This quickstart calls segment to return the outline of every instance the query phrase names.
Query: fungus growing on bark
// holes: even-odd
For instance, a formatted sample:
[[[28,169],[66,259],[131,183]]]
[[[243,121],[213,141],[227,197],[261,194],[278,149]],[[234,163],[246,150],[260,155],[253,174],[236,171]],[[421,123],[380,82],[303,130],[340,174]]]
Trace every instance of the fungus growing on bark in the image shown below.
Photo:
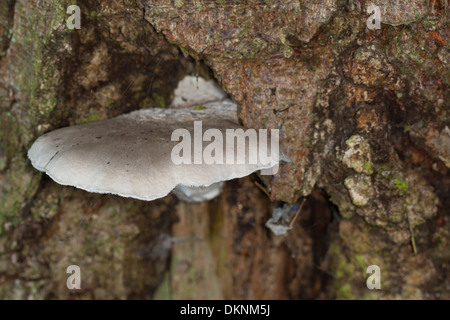
[[[219,194],[224,181],[249,175],[258,170],[270,170],[278,167],[280,160],[288,160],[278,150],[278,134],[267,135],[267,131],[246,129],[239,125],[237,117],[237,105],[230,100],[222,100],[197,107],[167,109],[155,108],[138,110],[112,119],[58,129],[45,134],[37,139],[28,152],[32,165],[37,169],[48,174],[51,178],[60,184],[73,186],[90,192],[107,193],[144,200],[152,200],[163,197],[176,188],[175,194],[184,200],[193,201],[202,201],[211,199]]]

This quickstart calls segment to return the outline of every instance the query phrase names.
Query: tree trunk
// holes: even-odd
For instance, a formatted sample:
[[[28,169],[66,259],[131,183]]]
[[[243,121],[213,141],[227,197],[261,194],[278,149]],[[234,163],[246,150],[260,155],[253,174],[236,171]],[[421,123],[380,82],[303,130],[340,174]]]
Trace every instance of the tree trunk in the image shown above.
[[[447,0],[413,0],[405,4],[374,0],[370,5],[363,0],[315,1],[205,1],[173,0],[107,1],[90,0],[76,1],[81,10],[81,29],[70,29],[66,22],[73,13],[66,11],[73,1],[42,1],[6,0],[0,6],[0,298],[35,299],[154,299],[393,299],[404,298],[450,299],[450,219],[450,98],[449,9]],[[178,81],[188,74],[216,79],[239,107],[239,117],[245,127],[279,129],[281,147],[291,160],[274,176],[252,176],[227,182],[221,197],[198,205],[181,202],[171,195],[151,202],[90,193],[57,184],[31,167],[26,152],[37,137],[56,128],[110,118],[140,108],[168,106]],[[294,223],[287,235],[275,236],[265,225],[274,209],[286,204],[291,207],[286,224]],[[81,290],[67,289],[68,266],[77,264],[81,271]],[[370,290],[366,285],[369,265],[380,267],[381,290]],[[376,27],[378,9],[381,24]]]

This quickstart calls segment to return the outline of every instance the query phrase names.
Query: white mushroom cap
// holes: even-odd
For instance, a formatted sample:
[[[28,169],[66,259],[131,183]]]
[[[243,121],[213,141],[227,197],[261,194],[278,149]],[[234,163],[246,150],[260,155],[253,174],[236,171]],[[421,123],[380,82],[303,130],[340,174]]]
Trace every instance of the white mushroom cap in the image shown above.
[[[186,76],[179,82],[177,87],[174,92],[175,96],[169,108],[179,108],[188,107],[201,104],[223,100],[227,97],[227,94],[217,85],[215,81],[211,80],[206,80],[200,77]]]
[[[226,100],[205,105],[203,110],[198,110],[194,107],[179,109],[160,109],[156,108],[140,110],[108,120],[68,127],[56,130],[39,137],[28,152],[32,165],[37,169],[46,173],[59,184],[74,186],[91,192],[108,193],[145,200],[152,200],[166,196],[178,185],[192,186],[196,187],[207,186],[218,182],[246,176],[257,170],[268,169],[278,165],[282,154],[273,156],[269,165],[258,162],[254,164],[174,164],[171,158],[171,152],[178,141],[171,141],[172,132],[176,129],[185,128],[191,133],[192,143],[194,142],[193,121],[203,121],[203,132],[210,128],[219,129],[225,138],[225,130],[243,128],[237,123],[236,106],[232,101]],[[257,146],[246,148],[247,156],[254,151]],[[208,142],[203,142],[204,149]],[[228,155],[223,150],[224,158]]]
[[[196,187],[181,185],[179,185],[171,192],[179,199],[186,202],[200,202],[207,201],[213,199],[219,195],[220,195],[223,189],[224,183],[223,181],[214,183],[209,186],[205,187]]]

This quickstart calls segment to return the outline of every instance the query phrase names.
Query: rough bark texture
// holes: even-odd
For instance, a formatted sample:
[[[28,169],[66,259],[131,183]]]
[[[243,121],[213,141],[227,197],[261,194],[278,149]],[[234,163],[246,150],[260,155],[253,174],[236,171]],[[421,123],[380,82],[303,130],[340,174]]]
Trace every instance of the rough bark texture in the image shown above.
[[[450,298],[450,216],[450,96],[449,9],[447,0],[371,1],[381,7],[382,27],[378,30],[367,29],[367,3],[362,0],[319,1],[307,0],[283,2],[267,0],[258,2],[210,0],[77,1],[82,13],[80,30],[66,29],[66,9],[73,1],[40,1],[7,0],[0,4],[0,298],[224,298],[231,299],[366,298]],[[239,116],[245,127],[281,129],[281,145],[292,161],[272,177],[251,177],[229,182],[219,199],[203,204],[185,204],[170,197],[149,203],[105,195],[96,195],[58,185],[32,168],[25,153],[37,136],[62,126],[108,118],[137,108],[166,106],[178,81],[187,73],[209,73],[207,67],[239,106]],[[299,203],[303,196],[308,199],[292,230],[285,236],[274,236],[264,225],[274,205]],[[366,289],[366,267],[377,264],[381,269],[382,290]],[[82,290],[68,290],[66,268],[73,263],[82,269]],[[267,190],[270,198],[254,184],[257,179]]]

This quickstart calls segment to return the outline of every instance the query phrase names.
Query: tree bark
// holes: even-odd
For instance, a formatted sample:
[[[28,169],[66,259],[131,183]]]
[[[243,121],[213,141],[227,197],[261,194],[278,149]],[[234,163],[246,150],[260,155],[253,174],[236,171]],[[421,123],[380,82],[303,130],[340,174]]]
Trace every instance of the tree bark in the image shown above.
[[[71,14],[65,11],[72,1],[39,1],[7,0],[0,7],[0,298],[35,299],[131,299],[374,299],[449,299],[450,223],[450,99],[449,10],[447,1],[413,0],[405,4],[374,0],[371,4],[380,8],[381,28],[369,29],[374,17],[363,0],[315,1],[230,1],[146,0],[113,2],[93,0],[76,1],[81,10],[81,29],[70,30],[65,23]],[[60,127],[110,118],[140,108],[168,106],[179,80],[186,74],[214,77],[239,106],[239,118],[247,128],[281,129],[281,147],[291,160],[275,176],[253,176],[228,182],[220,198],[205,203],[188,205],[171,196],[151,202],[94,194],[59,185],[32,168],[26,156],[27,150],[39,135]],[[288,216],[292,220],[303,198],[307,199],[291,230],[284,236],[275,236],[264,226],[274,209],[285,204],[293,207]],[[69,265],[81,266],[82,290],[69,290],[66,285]],[[367,268],[373,264],[381,268],[381,290],[371,290],[366,287]]]

